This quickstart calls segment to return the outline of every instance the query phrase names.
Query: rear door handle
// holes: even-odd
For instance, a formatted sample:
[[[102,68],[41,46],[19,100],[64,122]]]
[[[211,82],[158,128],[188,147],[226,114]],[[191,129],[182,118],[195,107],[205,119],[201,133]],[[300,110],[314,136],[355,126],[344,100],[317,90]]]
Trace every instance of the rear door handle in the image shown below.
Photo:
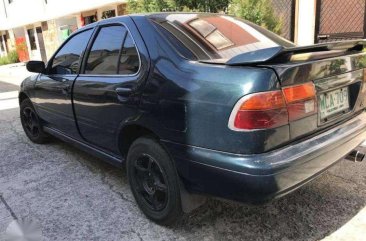
[[[131,95],[132,91],[132,89],[130,88],[124,88],[118,87],[120,88],[116,88],[116,90],[115,90],[118,95],[123,96],[127,96]]]

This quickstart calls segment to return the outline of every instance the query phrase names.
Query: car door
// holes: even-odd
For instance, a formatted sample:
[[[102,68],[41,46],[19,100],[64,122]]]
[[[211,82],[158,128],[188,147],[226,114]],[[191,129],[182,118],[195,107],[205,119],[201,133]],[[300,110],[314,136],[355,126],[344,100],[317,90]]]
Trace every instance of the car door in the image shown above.
[[[55,128],[64,133],[73,137],[79,136],[76,126],[73,113],[71,92],[73,84],[79,72],[79,67],[81,63],[83,52],[84,52],[91,37],[93,29],[88,29],[76,34],[67,40],[48,63],[47,69],[45,74],[40,74],[35,86],[35,103],[39,117],[45,121],[48,126]]]
[[[148,73],[146,59],[140,57],[146,55],[146,49],[141,45],[137,48],[134,38],[130,31],[125,24],[119,23],[113,23],[113,24],[99,25],[94,38],[89,47],[83,63],[83,71],[78,77],[75,83],[73,92],[75,113],[79,129],[82,137],[88,142],[108,152],[119,154],[118,145],[118,135],[120,124],[138,114],[137,106],[139,102],[139,90]],[[142,43],[141,39],[138,40]]]

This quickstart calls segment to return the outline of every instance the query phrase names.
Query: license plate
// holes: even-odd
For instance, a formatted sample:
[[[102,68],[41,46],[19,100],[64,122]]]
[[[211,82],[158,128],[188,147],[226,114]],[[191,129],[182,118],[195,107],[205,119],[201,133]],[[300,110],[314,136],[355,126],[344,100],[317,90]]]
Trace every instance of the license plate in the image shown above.
[[[321,119],[323,119],[341,112],[349,110],[349,96],[348,87],[344,87],[344,88],[339,89],[325,93],[320,95],[320,105],[319,103],[320,115]]]

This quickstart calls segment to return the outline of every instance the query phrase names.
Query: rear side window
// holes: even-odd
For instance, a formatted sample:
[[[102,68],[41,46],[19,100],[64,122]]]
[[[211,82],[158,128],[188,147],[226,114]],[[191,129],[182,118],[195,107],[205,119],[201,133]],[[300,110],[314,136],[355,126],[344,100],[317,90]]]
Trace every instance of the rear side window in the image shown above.
[[[197,60],[197,57],[174,35],[169,31],[166,29],[161,25],[155,22],[152,22],[159,30],[169,41],[176,50],[184,57],[191,60]]]
[[[217,59],[227,60],[241,54],[248,53],[258,50],[266,49],[280,46],[287,47],[294,47],[295,45],[273,33],[247,21],[226,15],[217,14],[177,13],[160,13],[147,16],[155,24],[160,25],[159,29],[179,52],[192,59],[187,53],[192,52],[198,60],[219,60]],[[168,35],[167,32],[174,36],[174,37]]]
[[[135,44],[129,33],[126,37],[121,54],[121,57],[119,63],[119,69],[118,74],[128,75],[129,74],[134,74],[138,72],[139,66],[139,58]]]
[[[130,74],[137,73],[139,66],[139,59],[135,45],[126,28],[122,26],[109,26],[101,28],[93,44],[88,57],[85,72],[85,74],[100,75]]]
[[[58,52],[54,58],[52,64],[51,70],[51,74],[77,74],[79,70],[80,58],[82,53],[86,48],[86,46],[92,34],[92,30],[90,29],[77,34],[69,39],[67,42]]]
[[[127,32],[123,26],[109,26],[101,28],[93,44],[87,60],[87,63],[85,71],[86,74],[112,75],[117,73],[119,56],[120,56],[120,51]]]

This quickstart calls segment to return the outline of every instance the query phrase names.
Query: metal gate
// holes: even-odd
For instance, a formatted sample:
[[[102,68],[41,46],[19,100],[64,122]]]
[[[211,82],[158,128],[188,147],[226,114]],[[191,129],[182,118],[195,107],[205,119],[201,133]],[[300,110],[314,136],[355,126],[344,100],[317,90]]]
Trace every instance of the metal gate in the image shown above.
[[[296,0],[272,0],[272,3],[274,11],[276,15],[281,22],[282,26],[281,36],[289,40],[294,41],[294,36],[295,16],[295,4]]]
[[[358,39],[365,37],[365,6],[366,0],[317,0],[317,4],[315,34],[315,43],[326,42],[330,42],[334,41]]]

